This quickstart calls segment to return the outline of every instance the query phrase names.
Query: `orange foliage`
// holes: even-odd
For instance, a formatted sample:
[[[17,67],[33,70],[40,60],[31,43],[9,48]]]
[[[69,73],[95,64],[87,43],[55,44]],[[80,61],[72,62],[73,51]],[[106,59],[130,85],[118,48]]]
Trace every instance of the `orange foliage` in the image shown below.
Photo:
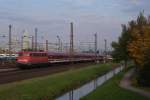
[[[131,35],[133,39],[132,40],[128,45],[128,48],[129,54],[134,60],[134,61],[142,67],[146,62],[146,58],[145,60],[146,57],[144,56],[148,55],[144,53],[147,51],[149,51],[146,53],[150,53],[150,51],[147,50],[150,50],[150,26],[148,25],[145,26],[143,26],[142,29],[139,29],[139,27],[134,27],[132,30]]]

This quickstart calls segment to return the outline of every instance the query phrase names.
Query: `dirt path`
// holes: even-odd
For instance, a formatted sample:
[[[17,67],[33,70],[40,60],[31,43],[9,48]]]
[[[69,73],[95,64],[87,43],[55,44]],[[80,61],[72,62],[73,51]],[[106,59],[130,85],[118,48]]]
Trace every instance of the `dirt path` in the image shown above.
[[[146,91],[136,88],[131,85],[131,77],[133,74],[135,70],[134,68],[130,70],[124,75],[124,76],[120,83],[120,86],[123,88],[130,90],[139,94],[143,96],[145,96],[149,98],[150,98],[150,93]]]

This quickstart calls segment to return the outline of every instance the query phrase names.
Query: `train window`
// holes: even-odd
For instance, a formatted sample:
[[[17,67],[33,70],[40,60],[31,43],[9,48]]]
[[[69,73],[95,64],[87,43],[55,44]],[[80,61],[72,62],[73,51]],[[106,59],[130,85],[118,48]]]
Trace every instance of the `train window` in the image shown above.
[[[34,53],[32,53],[32,56],[34,56]]]
[[[47,56],[46,52],[45,55],[46,56]]]
[[[37,57],[39,55],[36,53],[34,53],[34,56]]]
[[[36,53],[36,56],[39,57],[42,55],[40,53]]]
[[[47,53],[30,53],[29,56],[39,57],[43,57],[47,56]],[[24,56],[25,56],[25,55],[24,54]]]
[[[30,56],[34,56],[34,53],[31,53]]]
[[[21,53],[19,53],[19,56],[23,56],[23,54]]]
[[[38,54],[36,53],[33,55],[38,56]]]

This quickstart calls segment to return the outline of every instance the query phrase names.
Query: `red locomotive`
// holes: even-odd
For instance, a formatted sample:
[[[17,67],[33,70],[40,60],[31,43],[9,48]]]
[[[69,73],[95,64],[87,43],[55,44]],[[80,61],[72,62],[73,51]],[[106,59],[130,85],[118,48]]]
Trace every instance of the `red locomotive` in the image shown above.
[[[18,64],[20,68],[27,68],[33,66],[42,66],[40,65],[44,66],[49,64],[58,63],[62,63],[77,62],[92,61],[96,60],[94,59],[101,60],[102,60],[102,56],[97,56],[96,58],[95,54],[83,53],[76,53],[72,56],[71,57],[69,53],[55,52],[45,52],[41,51],[37,52],[36,50],[36,52],[30,51],[21,51],[23,52],[19,52],[19,55],[17,59],[17,64]]]
[[[20,68],[20,66],[24,67],[25,64],[25,66],[28,65],[26,66],[37,65],[44,64],[48,64],[48,57],[47,52],[36,52],[26,51],[22,51],[24,52],[19,52],[19,55],[17,59],[17,63],[19,66]]]

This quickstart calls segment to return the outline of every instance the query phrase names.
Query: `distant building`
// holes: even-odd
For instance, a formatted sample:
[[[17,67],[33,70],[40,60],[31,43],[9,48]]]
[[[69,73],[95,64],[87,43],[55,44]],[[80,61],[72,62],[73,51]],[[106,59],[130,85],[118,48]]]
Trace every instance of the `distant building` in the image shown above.
[[[29,36],[28,32],[25,31],[23,34],[23,49],[26,50],[24,49],[29,49],[30,48],[29,45],[30,45],[29,42]]]

